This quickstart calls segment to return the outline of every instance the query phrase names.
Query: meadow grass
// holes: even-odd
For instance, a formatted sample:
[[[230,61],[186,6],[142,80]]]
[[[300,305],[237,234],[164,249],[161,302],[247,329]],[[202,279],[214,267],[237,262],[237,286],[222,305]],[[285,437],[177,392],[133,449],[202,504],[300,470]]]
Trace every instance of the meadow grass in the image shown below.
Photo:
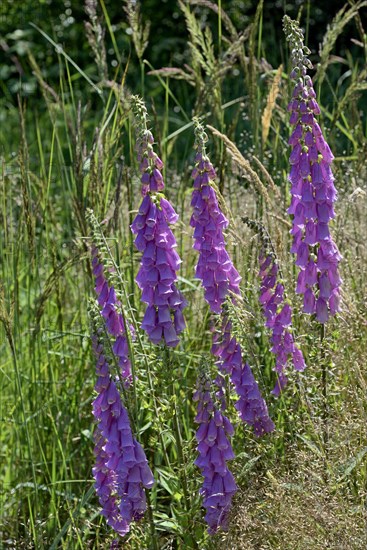
[[[367,123],[357,101],[365,99],[365,69],[347,55],[348,74],[335,82],[328,71],[334,44],[349,20],[358,19],[363,2],[346,8],[332,23],[322,47],[316,85],[321,103],[321,122],[336,158],[333,167],[339,193],[333,230],[342,254],[343,312],[328,324],[322,342],[317,323],[301,313],[301,301],[294,291],[296,271],[290,249],[290,220],[285,212],[289,203],[287,106],[290,91],[282,51],[278,67],[268,66],[261,36],[263,2],[259,2],[252,26],[240,34],[220,7],[200,1],[180,4],[187,22],[192,71],[174,74],[148,66],[144,58],[146,33],[138,16],[131,25],[142,78],[134,91],[143,94],[147,79],[155,79],[154,104],[148,99],[152,127],[165,167],[166,194],[181,217],[174,229],[183,263],[178,283],[190,305],[185,311],[187,328],[175,353],[168,355],[141,335],[132,349],[137,378],[135,393],[138,406],[132,406],[137,435],[145,450],[157,481],[150,494],[147,518],[133,525],[121,547],[180,549],[194,548],[273,549],[360,549],[366,546],[366,391],[367,331],[366,282],[367,176],[366,153]],[[35,105],[21,97],[7,109],[8,129],[2,140],[0,188],[1,228],[0,299],[1,441],[0,548],[109,549],[115,535],[106,527],[93,486],[93,421],[91,410],[95,372],[88,327],[87,304],[94,291],[88,250],[92,234],[85,214],[90,207],[99,221],[110,259],[117,267],[128,316],[138,325],[143,310],[135,280],[139,261],[129,228],[138,207],[139,185],[134,150],[135,141],[129,104],[130,91],[124,84],[130,69],[120,65],[107,81],[98,25],[104,25],[115,50],[114,32],[102,1],[102,16],[88,37],[96,56],[96,75],[86,75],[71,53],[57,46],[55,50],[59,66],[59,85],[53,88],[43,79],[42,69],[29,51],[29,63],[36,76],[41,97]],[[210,314],[194,272],[197,259],[189,227],[193,136],[192,113],[203,116],[208,129],[210,155],[218,170],[218,188],[231,223],[227,239],[235,263],[242,276],[243,306],[237,314],[237,329],[267,400],[277,431],[259,440],[247,428],[237,425],[232,468],[240,488],[233,505],[229,533],[208,537],[199,495],[200,473],[193,463],[196,456],[193,392],[199,366],[210,362]],[[292,376],[288,388],[278,400],[269,395],[274,382],[273,360],[258,301],[258,241],[241,220],[243,214],[265,223],[281,262],[287,291],[292,303],[298,340],[306,356],[306,372]],[[203,32],[199,19],[201,9],[214,10],[218,17],[217,45],[208,25]],[[187,94],[178,88],[174,75],[183,80]],[[41,28],[39,40],[52,40]],[[226,82],[236,68],[232,89]],[[235,411],[230,406],[231,419],[237,424]]]

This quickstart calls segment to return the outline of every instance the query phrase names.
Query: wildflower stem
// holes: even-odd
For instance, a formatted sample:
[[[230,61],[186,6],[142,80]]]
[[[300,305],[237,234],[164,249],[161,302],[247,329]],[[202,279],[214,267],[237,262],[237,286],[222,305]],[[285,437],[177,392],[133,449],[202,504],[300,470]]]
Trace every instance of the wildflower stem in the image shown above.
[[[324,457],[324,473],[325,481],[327,481],[328,447],[329,440],[328,417],[328,403],[327,370],[325,348],[325,343],[326,329],[325,324],[320,324],[320,338],[321,358],[322,380],[322,387],[323,409],[323,435]]]
[[[140,65],[141,79],[141,91],[142,97],[144,97],[145,89],[145,70],[144,63],[141,59],[140,61]]]
[[[126,181],[127,195],[129,211],[129,228],[133,221],[133,214],[132,216],[133,208],[133,192],[132,185],[130,177],[126,177]],[[130,295],[134,307],[135,297],[135,288],[134,269],[130,269]],[[132,237],[130,233],[129,240],[129,251],[131,264],[132,268],[134,264],[134,243]],[[130,132],[130,126],[129,129]]]
[[[182,438],[178,417],[177,405],[175,400],[173,404],[173,427],[175,434],[175,439],[177,447],[177,453],[179,462],[181,467],[182,477],[182,485],[184,496],[186,509],[189,513],[191,507],[190,503],[187,480],[185,467],[186,465],[184,459],[183,451]],[[166,365],[171,365],[171,357],[168,348],[165,346],[164,354],[165,358],[164,360]],[[171,395],[174,400],[175,395],[174,388],[174,382],[172,378],[171,389]]]
[[[191,508],[187,484],[187,480],[185,468],[186,467],[184,459],[183,452],[182,437],[178,417],[178,413],[176,404],[175,402],[173,418],[174,422],[174,428],[176,439],[177,451],[182,473],[182,486],[185,500],[185,504],[187,512],[189,512]]]
[[[151,538],[152,546],[153,550],[159,550],[156,531],[155,527],[153,514],[150,497],[150,491],[146,489],[145,491],[147,503],[147,511],[149,519],[149,522],[151,534]]]
[[[134,407],[135,411],[139,411],[138,405],[136,387],[136,377],[135,356],[133,352],[132,340],[124,309],[122,303],[119,308],[122,318],[129,351],[129,354],[131,363],[132,383],[134,403]],[[125,285],[121,273],[108,244],[107,240],[102,230],[101,229],[100,234],[106,251],[118,277],[121,284],[121,288],[123,288],[126,301],[127,304],[130,305],[127,295]],[[135,323],[134,327],[135,329],[136,325]]]

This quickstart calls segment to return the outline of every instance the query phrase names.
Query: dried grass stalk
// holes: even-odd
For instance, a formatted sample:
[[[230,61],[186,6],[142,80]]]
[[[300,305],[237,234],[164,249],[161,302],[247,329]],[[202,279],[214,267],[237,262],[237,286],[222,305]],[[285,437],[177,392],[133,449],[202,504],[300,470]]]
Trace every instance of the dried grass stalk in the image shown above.
[[[277,198],[281,198],[281,194],[279,189],[276,185],[273,179],[265,167],[261,162],[256,156],[252,156],[253,159],[260,169],[266,181],[274,194]]]
[[[252,183],[254,187],[260,194],[268,205],[271,201],[269,195],[264,185],[256,172],[252,168],[248,160],[244,158],[240,151],[238,149],[236,145],[226,136],[210,125],[205,125],[215,136],[220,138],[224,143],[232,159],[239,168],[239,169],[243,171],[245,177]]]
[[[276,101],[279,91],[282,73],[283,69],[283,65],[281,64],[278,69],[273,79],[267,99],[266,105],[262,115],[262,141],[263,145],[266,143],[269,133],[272,116]]]

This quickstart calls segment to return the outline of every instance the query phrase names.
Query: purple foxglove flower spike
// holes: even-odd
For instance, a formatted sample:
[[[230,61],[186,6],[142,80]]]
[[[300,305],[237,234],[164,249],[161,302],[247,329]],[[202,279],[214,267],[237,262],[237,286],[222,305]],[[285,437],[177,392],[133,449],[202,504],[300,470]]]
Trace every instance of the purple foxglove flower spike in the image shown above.
[[[263,250],[260,255],[259,259],[260,265],[259,277],[261,278],[260,297],[260,301],[266,321],[265,326],[270,329],[272,333],[271,340],[272,345],[271,350],[276,356],[275,370],[278,376],[277,382],[272,392],[277,397],[287,384],[287,378],[285,371],[289,360],[292,359],[294,369],[300,371],[304,370],[306,366],[304,361],[302,352],[295,343],[293,335],[291,331],[291,318],[292,310],[289,304],[284,303],[284,285],[277,281],[278,267],[273,254]]]
[[[274,425],[269,417],[266,403],[262,397],[257,383],[248,364],[243,362],[241,347],[231,333],[231,324],[223,310],[223,306],[230,293],[240,294],[239,285],[241,278],[234,266],[227,251],[223,231],[228,225],[228,221],[219,206],[215,190],[211,184],[217,175],[206,153],[205,146],[206,136],[200,123],[195,119],[196,150],[195,165],[192,175],[194,179],[194,189],[192,195],[193,212],[190,223],[194,230],[194,236],[195,242],[193,246],[199,253],[199,258],[196,270],[196,277],[200,279],[205,290],[205,298],[209,305],[212,312],[222,315],[222,335],[215,335],[213,340],[212,353],[218,357],[218,366],[220,370],[228,373],[239,397],[236,407],[242,420],[253,426],[255,434],[259,436],[274,429]]]
[[[252,220],[247,217],[242,217],[242,221],[245,223],[258,234],[261,242],[261,251],[259,257],[259,262],[260,266],[259,275],[261,282],[259,299],[265,319],[265,326],[271,330],[271,341],[272,345],[271,350],[275,355],[276,359],[275,370],[277,374],[277,382],[272,392],[277,397],[287,384],[287,377],[285,373],[289,360],[292,359],[294,370],[301,371],[306,368],[302,352],[295,343],[291,328],[292,307],[287,303],[285,303],[285,293],[284,286],[279,279],[281,275],[272,243],[269,235],[262,223]],[[309,277],[314,277],[312,268],[309,272]]]
[[[124,379],[126,388],[131,384],[132,378],[128,344],[126,336],[124,322],[121,314],[117,311],[119,306],[114,287],[108,283],[104,273],[104,267],[99,258],[99,252],[95,245],[92,249],[92,268],[95,279],[95,289],[97,296],[97,300],[101,309],[101,313],[105,320],[105,325],[108,332],[115,340],[113,346],[113,351],[118,359],[118,363],[121,369],[121,373]],[[131,325],[129,328],[133,338],[134,336],[134,330]]]
[[[239,285],[241,278],[234,266],[227,252],[223,231],[227,228],[229,223],[219,206],[215,190],[210,184],[216,177],[215,171],[198,138],[197,140],[197,153],[195,157],[195,167],[192,173],[194,184],[191,203],[194,210],[189,224],[194,228],[194,236],[195,242],[193,247],[199,252],[199,260],[196,267],[196,277],[200,279],[205,290],[205,298],[214,313],[221,313],[223,304],[230,290],[239,295]]]
[[[146,303],[147,307],[142,323],[142,327],[147,333],[151,341],[157,344],[163,340],[167,346],[175,347],[179,342],[178,335],[185,329],[185,323],[182,311],[186,305],[186,301],[176,286],[177,274],[181,261],[179,256],[175,249],[177,245],[175,238],[169,226],[177,221],[178,216],[170,203],[163,195],[164,184],[161,170],[164,165],[153,149],[154,139],[151,132],[147,129],[147,114],[144,102],[134,97],[138,132],[136,148],[141,176],[143,198],[138,213],[131,226],[132,232],[136,235],[135,242],[136,247],[142,254],[140,267],[136,281],[142,292],[142,301]]]
[[[227,462],[235,457],[231,446],[230,439],[234,432],[233,427],[228,418],[222,413],[225,407],[224,394],[220,377],[216,379],[217,387],[216,395],[213,399],[213,391],[209,379],[203,374],[198,379],[197,388],[192,399],[197,402],[197,414],[195,420],[199,425],[196,435],[197,445],[199,456],[194,463],[201,469],[204,480],[200,493],[203,497],[203,505],[206,510],[205,519],[208,525],[208,531],[212,536],[220,528],[224,530],[228,529],[228,519],[232,498],[236,491],[237,487],[232,474],[228,468]]]
[[[213,338],[212,353],[218,357],[217,365],[220,371],[224,374],[229,374],[239,399],[235,405],[241,419],[248,424],[253,427],[254,433],[257,437],[273,431],[275,426],[269,415],[265,400],[262,397],[257,383],[250,367],[242,358],[242,353],[240,345],[232,334],[232,324],[224,314],[222,321],[222,325],[221,330],[213,334]]]
[[[97,335],[92,335],[92,342],[93,348],[96,358],[96,373],[98,377],[95,387],[97,395],[93,403],[93,413],[98,423],[95,432],[95,446],[94,450],[96,461],[93,471],[96,490],[102,509],[102,513],[106,518],[107,522],[119,535],[124,536],[129,531],[131,521],[141,519],[146,509],[146,500],[144,488],[151,488],[154,483],[154,479],[143,450],[141,446],[133,436],[127,412],[122,402],[116,385],[111,375],[109,365],[104,354],[103,345]]]
[[[304,313],[316,314],[316,319],[321,323],[326,323],[331,315],[335,315],[340,309],[340,290],[341,280],[338,274],[338,265],[342,257],[330,234],[329,223],[335,216],[333,205],[337,197],[337,192],[334,185],[334,179],[330,165],[334,157],[315,118],[320,112],[311,78],[307,74],[307,69],[313,67],[307,56],[310,52],[304,45],[303,33],[296,21],[292,21],[288,16],[284,16],[283,20],[286,37],[290,44],[293,69],[290,77],[296,81],[291,101],[288,106],[290,122],[295,128],[289,140],[292,150],[289,161],[291,165],[289,177],[291,184],[291,202],[288,213],[293,215],[293,227],[291,231],[293,238],[292,252],[296,254],[296,264],[300,269],[296,292],[304,295]],[[307,273],[312,270],[312,278]]]

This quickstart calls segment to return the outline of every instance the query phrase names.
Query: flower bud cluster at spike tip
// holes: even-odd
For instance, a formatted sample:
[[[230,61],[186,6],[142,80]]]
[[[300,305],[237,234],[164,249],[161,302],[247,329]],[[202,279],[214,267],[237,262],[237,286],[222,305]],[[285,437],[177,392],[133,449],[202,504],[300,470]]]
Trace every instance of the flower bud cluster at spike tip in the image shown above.
[[[330,234],[329,223],[335,216],[333,205],[337,197],[333,176],[330,165],[334,158],[315,118],[320,112],[311,78],[307,74],[307,68],[313,67],[306,55],[310,53],[303,43],[303,34],[296,22],[285,16],[283,20],[286,37],[290,44],[293,69],[290,77],[297,80],[288,109],[290,113],[290,123],[295,126],[289,142],[292,148],[290,159],[291,168],[289,176],[292,197],[288,213],[293,215],[293,226],[291,232],[293,236],[292,252],[296,254],[296,263],[300,268],[297,284],[297,293],[302,294],[304,298],[304,313],[315,314],[319,322],[326,323],[331,315],[335,315],[340,309],[340,288],[341,281],[338,271],[338,265],[342,257]]]
[[[276,363],[275,368],[278,378],[276,385],[272,392],[274,395],[278,396],[287,383],[287,378],[285,372],[289,358],[292,358],[294,369],[300,371],[304,370],[306,366],[304,360],[302,352],[295,343],[291,330],[291,320],[292,310],[289,304],[284,303],[284,286],[278,280],[278,264],[274,261],[274,254],[262,252],[259,257],[260,267],[259,275],[261,279],[260,295],[259,299],[266,319],[265,326],[270,329],[272,333],[271,340],[272,346],[271,351],[276,355]]]
[[[146,509],[146,500],[144,488],[151,488],[154,483],[154,479],[142,447],[133,436],[127,412],[121,401],[116,385],[111,376],[109,366],[103,351],[103,345],[96,335],[92,335],[93,348],[97,361],[96,372],[98,377],[95,387],[98,395],[93,403],[93,413],[98,423],[95,438],[95,450],[96,462],[93,471],[96,490],[102,509],[102,513],[106,518],[108,523],[116,532],[122,536],[128,532],[131,521],[141,519]]]
[[[212,353],[218,357],[218,368],[224,373],[228,373],[234,386],[239,399],[235,405],[241,419],[248,424],[253,427],[254,434],[259,437],[274,430],[275,426],[269,415],[266,403],[262,397],[257,383],[250,367],[245,361],[243,363],[241,347],[231,332],[232,328],[231,322],[224,315],[221,330],[213,335]]]
[[[136,143],[135,148],[137,155],[137,159],[139,163],[139,170],[141,174],[142,194],[144,197],[148,192],[153,193],[163,191],[164,187],[164,183],[162,175],[163,162],[155,152],[153,146],[154,142],[154,138],[150,130],[148,130],[148,113],[144,101],[137,96],[132,96],[131,100],[134,112],[136,125]]]
[[[116,311],[119,306],[114,287],[109,285],[104,273],[104,267],[99,258],[99,252],[97,248],[93,246],[92,251],[92,268],[95,279],[95,289],[97,296],[97,300],[101,309],[101,313],[105,320],[106,329],[111,336],[115,337],[115,341],[113,345],[113,351],[117,358],[126,387],[130,385],[132,380],[131,367],[127,338],[126,338],[124,322],[121,314]],[[132,326],[129,327],[132,336],[134,336],[134,330]]]
[[[153,151],[153,137],[150,131],[146,129],[147,115],[145,105],[135,97],[135,107],[138,131],[137,146],[139,165],[142,176],[142,191],[143,199],[138,212],[131,226],[132,232],[136,235],[135,246],[142,254],[141,264],[136,281],[142,292],[141,300],[148,305],[143,319],[142,326],[153,343],[157,344],[163,340],[167,346],[175,347],[179,342],[178,335],[185,329],[185,323],[182,311],[186,305],[186,301],[176,286],[177,274],[181,261],[179,256],[175,249],[177,245],[175,238],[169,226],[177,221],[178,216],[169,201],[165,199],[161,192],[164,186],[161,170],[163,163]]]
[[[198,378],[197,388],[192,399],[197,402],[197,413],[195,421],[200,425],[196,433],[199,456],[194,463],[201,469],[204,480],[200,493],[203,497],[203,505],[206,510],[205,519],[208,525],[208,531],[212,536],[220,528],[226,530],[228,526],[228,515],[230,510],[232,498],[236,491],[237,487],[232,474],[228,468],[227,462],[235,457],[231,446],[230,439],[234,432],[233,427],[228,418],[223,414],[221,404],[223,393],[220,383],[217,391],[219,399],[213,399],[213,391],[210,381],[203,375]]]
[[[194,210],[189,224],[194,228],[194,249],[199,250],[199,258],[196,268],[196,277],[200,279],[205,290],[205,298],[213,312],[220,313],[226,297],[230,291],[238,294],[241,277],[235,268],[227,252],[223,231],[228,225],[228,221],[219,207],[216,192],[210,184],[216,177],[215,171],[205,152],[203,133],[202,127],[197,123],[195,130],[196,136],[196,146],[195,167],[192,173],[194,184],[191,203]]]

